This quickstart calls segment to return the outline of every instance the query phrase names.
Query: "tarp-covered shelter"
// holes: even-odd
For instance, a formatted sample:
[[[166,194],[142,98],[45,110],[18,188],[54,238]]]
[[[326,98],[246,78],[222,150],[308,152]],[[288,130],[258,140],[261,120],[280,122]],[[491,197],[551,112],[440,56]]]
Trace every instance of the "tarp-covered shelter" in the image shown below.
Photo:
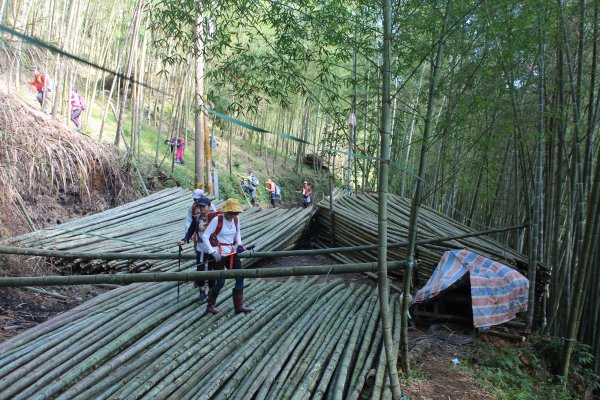
[[[467,274],[470,285],[473,321],[473,325],[477,328],[487,327],[503,323],[512,319],[519,313],[527,310],[529,281],[521,274],[510,267],[484,257],[476,253],[464,249],[445,252],[437,267],[427,283],[414,297],[413,304],[424,303],[434,300]]]

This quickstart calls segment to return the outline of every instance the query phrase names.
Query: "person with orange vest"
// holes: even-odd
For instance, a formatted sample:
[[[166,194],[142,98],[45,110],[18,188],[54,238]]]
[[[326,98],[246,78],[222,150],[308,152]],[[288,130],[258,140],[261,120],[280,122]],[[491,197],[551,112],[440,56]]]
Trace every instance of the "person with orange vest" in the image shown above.
[[[276,196],[276,185],[270,178],[265,181],[265,182],[267,186],[266,189],[269,192],[270,196],[270,201],[273,208],[275,208]]]
[[[189,242],[193,237],[196,254],[196,271],[207,271],[208,259],[208,252],[202,241],[202,235],[208,223],[209,213],[211,206],[210,198],[202,196],[197,200],[195,200],[191,208],[192,220],[188,227],[184,238],[176,243],[180,246]],[[198,288],[200,293],[199,299],[202,304],[207,298],[207,288],[206,281],[196,281],[195,284]]]
[[[228,268],[233,269],[242,269],[241,262],[238,254],[243,253],[245,249],[242,243],[240,222],[238,216],[243,210],[238,200],[231,198],[226,201],[221,213],[211,219],[202,236],[202,240],[204,245],[212,260],[209,264],[209,270],[216,270]],[[220,312],[216,307],[217,298],[225,283],[223,278],[216,280],[208,280],[209,291],[206,312],[214,314]],[[233,289],[233,300],[235,313],[247,313],[254,310],[244,306],[243,298],[244,278],[236,278],[235,285]]]

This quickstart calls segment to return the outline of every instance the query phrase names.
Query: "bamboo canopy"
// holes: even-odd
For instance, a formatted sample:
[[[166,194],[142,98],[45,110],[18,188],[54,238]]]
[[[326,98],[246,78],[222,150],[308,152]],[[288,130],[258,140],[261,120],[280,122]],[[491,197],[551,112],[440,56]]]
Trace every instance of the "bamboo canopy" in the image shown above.
[[[386,374],[376,289],[368,286],[347,286],[336,279],[317,284],[317,277],[283,281],[252,280],[245,290],[246,302],[257,308],[252,314],[233,314],[230,280],[219,298],[220,314],[206,314],[196,300],[197,292],[191,283],[182,285],[179,297],[176,283],[147,283],[124,286],[110,291],[0,344],[0,399],[98,399],[175,398],[179,399],[218,398],[254,398],[258,399],[327,397],[338,399],[357,399],[366,393],[375,399],[386,398],[389,388],[383,379]],[[394,315],[394,342],[399,344],[399,297],[393,294],[389,303]],[[366,377],[369,370],[375,370],[381,379],[371,386],[366,386]]]
[[[445,251],[464,248],[518,269],[523,274],[527,274],[528,257],[489,237],[484,236],[466,237],[431,243],[430,240],[442,237],[461,237],[473,232],[472,229],[426,206],[422,206],[418,223],[416,255],[419,263],[416,269],[416,286],[423,285],[431,275]],[[317,215],[318,227],[315,243],[318,247],[327,248],[331,245],[331,225],[335,224],[336,246],[362,246],[377,244],[377,194],[371,194],[356,196],[342,196],[334,194],[333,211],[333,222],[328,198],[316,204],[318,211]],[[388,244],[407,242],[408,225],[410,213],[410,200],[391,194],[388,197]],[[377,254],[375,250],[350,254],[331,254],[334,258],[345,263],[371,262],[376,260]],[[406,260],[406,247],[393,245],[388,248],[388,258],[392,260]],[[541,289],[545,283],[549,283],[549,271],[546,266],[538,264],[537,280],[543,284],[538,285]],[[389,271],[391,276],[402,279],[402,271]]]
[[[113,259],[65,258],[57,260],[56,265],[70,272],[88,274],[109,272],[113,273],[146,271],[153,272],[172,270],[179,267],[177,259],[171,255],[177,251],[176,242],[185,236],[185,216],[192,204],[191,192],[185,188],[166,189],[135,201],[110,210],[52,227],[6,240],[0,244],[5,247],[11,245],[34,249],[57,250],[78,253],[95,253],[110,252]],[[242,238],[245,245],[254,245],[257,252],[293,249],[301,238],[314,212],[314,208],[300,209],[270,209],[248,208],[240,216],[242,231]],[[182,268],[188,268],[194,264],[195,256],[192,243],[184,246]],[[148,254],[140,259],[115,259],[118,253],[129,253]],[[247,259],[242,262],[244,267],[251,265],[257,259]],[[215,204],[219,209],[224,203],[219,202]],[[157,260],[151,259],[155,253]]]

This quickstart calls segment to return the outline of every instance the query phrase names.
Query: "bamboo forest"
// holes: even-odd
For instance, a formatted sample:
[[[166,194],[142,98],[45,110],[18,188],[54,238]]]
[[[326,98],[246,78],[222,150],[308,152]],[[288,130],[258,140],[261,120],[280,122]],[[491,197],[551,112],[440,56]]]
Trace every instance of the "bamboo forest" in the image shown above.
[[[600,399],[600,85],[599,80],[600,0],[513,1],[455,0],[296,0],[114,0],[0,0],[0,399]]]

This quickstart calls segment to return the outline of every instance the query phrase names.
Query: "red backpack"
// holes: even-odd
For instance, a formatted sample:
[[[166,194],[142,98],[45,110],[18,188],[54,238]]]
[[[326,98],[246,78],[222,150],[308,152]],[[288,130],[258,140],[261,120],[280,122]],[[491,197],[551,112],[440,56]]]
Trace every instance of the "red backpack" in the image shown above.
[[[220,243],[217,238],[218,233],[222,230],[224,216],[222,211],[217,211],[215,212],[209,212],[205,227],[211,222],[214,217],[218,218],[217,226],[214,232],[210,235],[209,240],[210,244],[214,247],[218,247]],[[233,218],[236,227],[236,231],[238,228],[239,223],[237,214]],[[237,234],[234,238],[234,242],[231,245],[235,245],[237,242]],[[230,245],[229,243],[226,245]]]

